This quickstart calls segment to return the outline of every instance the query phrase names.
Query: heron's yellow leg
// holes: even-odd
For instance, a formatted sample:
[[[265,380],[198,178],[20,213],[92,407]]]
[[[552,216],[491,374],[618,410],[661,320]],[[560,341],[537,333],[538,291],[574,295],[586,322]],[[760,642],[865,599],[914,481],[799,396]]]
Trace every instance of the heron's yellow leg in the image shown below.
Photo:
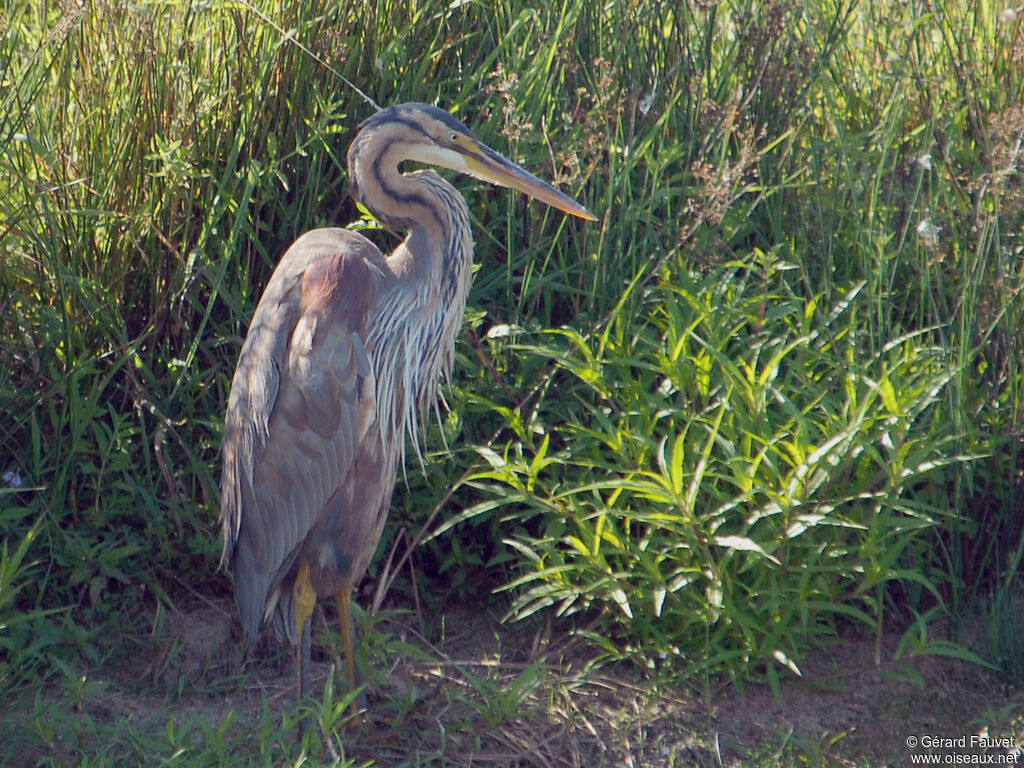
[[[354,654],[354,636],[350,605],[351,587],[345,587],[335,592],[335,600],[337,605],[345,653],[346,672],[348,691],[353,692],[356,688],[356,674]],[[358,699],[353,699],[351,707],[353,716],[358,716]]]
[[[302,562],[293,587],[293,598],[298,639],[297,652],[298,684],[298,695],[301,700],[309,691],[311,678],[310,621],[316,602],[316,594],[310,582],[308,564]]]
[[[303,626],[310,618],[315,607],[317,596],[312,587],[309,576],[309,567],[307,563],[301,563],[294,585],[293,590],[297,630],[301,630]]]

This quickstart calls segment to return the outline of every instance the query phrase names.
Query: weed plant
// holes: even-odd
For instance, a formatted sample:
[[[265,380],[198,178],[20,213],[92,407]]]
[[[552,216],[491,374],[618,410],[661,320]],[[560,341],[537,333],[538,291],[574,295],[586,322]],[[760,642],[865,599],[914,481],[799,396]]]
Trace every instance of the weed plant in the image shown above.
[[[5,3],[0,21],[0,585],[0,693],[102,662],[114,651],[113,628],[150,606],[228,590],[215,571],[218,450],[229,379],[251,313],[280,253],[306,228],[354,221],[387,250],[396,242],[347,201],[344,154],[359,122],[373,110],[347,83],[383,104],[414,99],[439,104],[466,120],[483,140],[582,199],[601,219],[599,226],[575,222],[515,195],[460,180],[476,224],[478,269],[446,415],[426,439],[437,460],[407,473],[382,548],[428,525],[415,559],[438,592],[479,601],[492,589],[508,591],[512,615],[577,615],[600,652],[680,675],[777,681],[828,638],[849,631],[921,631],[934,616],[955,617],[980,594],[1016,595],[1024,542],[1021,472],[1024,195],[1019,171],[1024,128],[1024,26],[1014,10],[986,2],[550,3],[356,2]],[[123,753],[76,751],[62,757],[97,764],[219,743],[204,760],[220,765],[236,747],[229,732],[173,729],[155,747],[131,729],[112,741]],[[498,696],[480,711],[505,713],[511,704]],[[321,708],[332,724],[340,710],[332,700]]]

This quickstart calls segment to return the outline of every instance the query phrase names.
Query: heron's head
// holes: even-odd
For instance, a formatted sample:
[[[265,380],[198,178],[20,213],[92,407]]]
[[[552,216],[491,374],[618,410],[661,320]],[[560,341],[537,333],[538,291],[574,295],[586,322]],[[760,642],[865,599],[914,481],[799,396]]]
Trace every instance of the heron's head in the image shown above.
[[[353,152],[367,152],[369,162],[375,165],[389,153],[396,163],[406,160],[453,170],[495,185],[515,189],[560,210],[583,219],[596,220],[595,216],[582,205],[488,147],[477,139],[465,125],[441,109],[426,104],[408,103],[393,106],[376,113],[361,124],[359,134],[350,151],[350,180],[353,185],[358,185],[360,175],[352,163]]]

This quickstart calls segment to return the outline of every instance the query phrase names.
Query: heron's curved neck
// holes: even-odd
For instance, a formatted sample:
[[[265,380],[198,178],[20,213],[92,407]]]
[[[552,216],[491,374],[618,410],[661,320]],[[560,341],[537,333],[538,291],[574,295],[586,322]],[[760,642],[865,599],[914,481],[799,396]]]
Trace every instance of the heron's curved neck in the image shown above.
[[[463,198],[453,186],[432,171],[426,170],[401,175],[402,186],[407,192],[404,212],[397,222],[393,216],[383,221],[390,226],[399,226],[409,229],[409,234],[387,259],[395,276],[425,289],[434,287],[440,289],[449,301],[455,297],[450,294],[464,284],[468,287],[473,251],[468,209]]]
[[[409,230],[409,236],[388,260],[397,276],[422,283],[438,281],[444,272],[468,270],[472,259],[472,243],[467,205],[456,189],[433,171],[425,170],[401,173],[398,166],[403,159],[401,142],[375,143],[360,133],[349,151],[350,192],[361,203],[380,221],[388,227]]]
[[[410,230],[408,236],[385,261],[396,282],[378,300],[378,316],[368,347],[373,348],[380,402],[387,404],[378,415],[383,441],[404,452],[403,433],[409,433],[419,455],[418,417],[435,403],[438,378],[449,374],[454,358],[454,342],[463,318],[472,275],[472,243],[467,204],[455,188],[431,170],[399,174],[396,161],[387,162],[388,150],[364,158],[355,143],[349,157],[351,194],[386,225]]]

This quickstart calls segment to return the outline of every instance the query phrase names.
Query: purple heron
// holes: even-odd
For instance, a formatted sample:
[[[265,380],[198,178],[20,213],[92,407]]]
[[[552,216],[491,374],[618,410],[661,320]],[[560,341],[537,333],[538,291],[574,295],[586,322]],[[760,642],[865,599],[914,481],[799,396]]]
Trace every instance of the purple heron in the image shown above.
[[[462,123],[437,107],[412,103],[385,108],[362,123],[347,155],[350,193],[383,224],[409,233],[388,257],[363,236],[337,227],[306,232],[291,245],[276,268],[255,311],[234,373],[225,419],[221,489],[222,566],[231,568],[241,625],[247,642],[255,641],[266,624],[297,647],[300,699],[310,688],[310,619],[318,596],[334,595],[339,613],[350,691],[356,685],[350,598],[378,546],[408,434],[418,442],[418,419],[435,405],[439,376],[449,376],[472,277],[473,242],[467,205],[455,187],[432,170],[399,171],[405,161],[437,166],[520,191],[576,217],[597,220],[586,208],[482,144]]]

